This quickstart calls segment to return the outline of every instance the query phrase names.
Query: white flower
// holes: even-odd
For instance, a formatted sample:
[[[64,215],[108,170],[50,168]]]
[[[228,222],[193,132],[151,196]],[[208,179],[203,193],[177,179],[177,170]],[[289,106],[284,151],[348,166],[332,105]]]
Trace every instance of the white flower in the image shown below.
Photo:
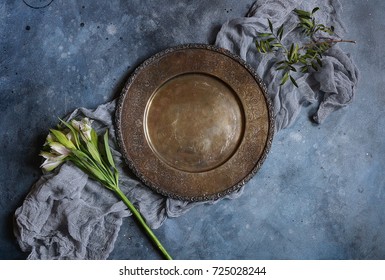
[[[40,167],[44,170],[47,171],[51,171],[61,164],[66,158],[70,155],[71,151],[63,145],[61,143],[55,142],[53,135],[49,134],[46,141],[46,146],[47,146],[51,149],[50,152],[43,151],[39,154],[46,159],[45,160]]]
[[[87,142],[91,141],[91,129],[92,131],[91,121],[87,118],[83,118],[81,121],[71,120],[71,124],[80,134],[82,138],[85,142]]]
[[[57,142],[53,142],[49,144],[49,145],[52,150],[58,154],[56,155],[61,155],[68,156],[71,152],[70,150],[63,145]]]
[[[59,155],[52,153],[46,152],[42,152],[39,154],[45,158],[45,160],[41,166],[40,166],[43,170],[47,171],[51,171],[61,164],[67,156],[68,155]]]

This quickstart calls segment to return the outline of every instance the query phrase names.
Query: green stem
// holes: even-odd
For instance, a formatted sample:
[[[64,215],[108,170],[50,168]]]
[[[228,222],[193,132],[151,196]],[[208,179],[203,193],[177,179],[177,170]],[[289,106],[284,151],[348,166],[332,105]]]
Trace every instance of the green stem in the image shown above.
[[[326,43],[330,44],[337,43],[356,43],[356,41],[352,40],[333,39],[332,38],[322,37],[321,37],[319,38],[312,38],[312,42],[304,45],[301,49],[305,49],[310,48],[314,46],[321,45],[319,44]]]
[[[172,260],[172,257],[171,257],[163,246],[150,228],[147,224],[144,219],[140,213],[125,195],[121,190],[117,187],[114,191],[122,200],[127,206],[132,213],[144,229],[147,234],[150,238],[151,240],[162,253],[167,260]]]

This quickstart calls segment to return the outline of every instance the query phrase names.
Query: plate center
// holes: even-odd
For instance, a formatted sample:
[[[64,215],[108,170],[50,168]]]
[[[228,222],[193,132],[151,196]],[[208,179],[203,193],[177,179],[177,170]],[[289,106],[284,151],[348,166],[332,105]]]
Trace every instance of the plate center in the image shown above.
[[[189,73],[174,77],[163,84],[155,91],[147,104],[145,116],[145,132],[148,143],[152,149],[163,162],[176,169],[187,172],[204,172],[216,168],[228,160],[235,152],[242,137],[244,126],[244,113],[240,102],[236,94],[227,84],[211,75],[196,73]]]

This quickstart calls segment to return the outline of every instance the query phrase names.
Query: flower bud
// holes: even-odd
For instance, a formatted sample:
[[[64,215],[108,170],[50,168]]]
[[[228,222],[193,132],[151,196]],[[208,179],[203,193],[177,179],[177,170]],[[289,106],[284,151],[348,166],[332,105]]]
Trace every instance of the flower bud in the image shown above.
[[[92,128],[91,125],[91,121],[87,118],[83,118],[81,121],[71,120],[71,124],[74,128],[75,130],[79,132],[82,138],[85,142],[87,142],[91,141],[91,132]]]

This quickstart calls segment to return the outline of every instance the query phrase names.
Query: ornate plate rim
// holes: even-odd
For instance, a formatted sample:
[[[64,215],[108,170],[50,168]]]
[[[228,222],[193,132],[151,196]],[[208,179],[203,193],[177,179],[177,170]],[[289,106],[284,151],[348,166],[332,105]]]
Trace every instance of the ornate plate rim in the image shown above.
[[[118,98],[117,107],[115,113],[115,133],[120,150],[125,162],[138,179],[145,185],[156,192],[167,197],[187,201],[199,201],[216,200],[235,192],[245,185],[258,171],[266,159],[271,147],[274,135],[275,126],[273,105],[268,93],[267,88],[265,84],[256,72],[247,62],[237,55],[232,53],[226,49],[207,44],[184,44],[165,49],[148,58],[136,68],[129,77]],[[206,195],[190,197],[183,196],[168,192],[161,188],[154,186],[136,167],[128,155],[123,139],[123,136],[121,128],[121,116],[123,105],[128,89],[141,71],[149,65],[160,58],[172,52],[183,50],[187,50],[188,49],[204,49],[220,53],[236,61],[248,71],[255,80],[260,88],[265,100],[267,107],[267,111],[269,119],[269,127],[265,146],[262,153],[251,172],[250,172],[240,181],[224,191],[210,195]]]

